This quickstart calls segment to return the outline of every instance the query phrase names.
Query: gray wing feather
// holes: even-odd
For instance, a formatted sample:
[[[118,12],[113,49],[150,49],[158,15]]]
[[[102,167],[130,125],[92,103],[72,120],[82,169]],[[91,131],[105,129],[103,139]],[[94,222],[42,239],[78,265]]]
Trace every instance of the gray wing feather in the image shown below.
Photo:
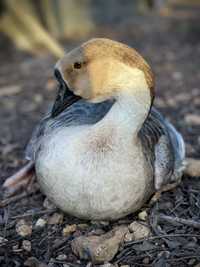
[[[182,174],[184,163],[185,153],[184,144],[183,140],[181,136],[169,122],[153,107],[150,112],[139,133],[139,136],[142,142],[145,154],[147,159],[150,163],[153,169],[154,177],[154,183],[156,190],[160,189],[164,185],[170,183],[170,182],[178,180]]]
[[[97,122],[102,119],[112,106],[114,102],[110,100],[95,104],[87,102],[83,100],[80,100],[65,110],[55,118],[52,118],[50,113],[46,114],[46,115],[38,124],[33,132],[32,136],[27,146],[25,155],[28,160],[35,160],[35,156],[40,147],[42,143],[43,138],[48,138],[48,135],[55,129],[61,127],[66,127],[82,125],[89,124],[93,124]]]

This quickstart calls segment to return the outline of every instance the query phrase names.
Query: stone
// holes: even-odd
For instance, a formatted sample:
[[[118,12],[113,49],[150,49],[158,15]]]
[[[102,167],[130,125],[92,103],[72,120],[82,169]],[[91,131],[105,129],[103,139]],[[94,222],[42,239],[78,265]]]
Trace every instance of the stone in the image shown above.
[[[71,225],[68,225],[64,227],[62,233],[64,234],[62,235],[66,237],[69,236],[71,234],[76,231],[77,227],[77,225],[75,224]]]
[[[138,218],[143,221],[146,221],[148,217],[147,211],[145,210],[141,211],[138,215]]]
[[[19,235],[23,237],[30,236],[32,233],[32,225],[28,224],[24,219],[22,219],[18,221],[16,225],[16,231],[18,234]]]
[[[62,261],[66,260],[67,258],[67,256],[65,254],[61,254],[57,256],[56,259]]]
[[[83,259],[92,261],[94,264],[98,264],[108,262],[112,260],[118,251],[120,244],[123,242],[125,234],[128,232],[128,228],[125,226],[119,226],[108,232],[107,233],[100,236],[93,235],[89,236],[81,236],[74,239],[71,244],[73,253],[82,259]]]
[[[186,161],[186,168],[184,172],[186,172],[184,173],[192,177],[196,177],[200,176],[200,160],[191,158],[187,158]]]
[[[35,226],[37,228],[43,228],[47,223],[47,221],[42,218],[40,218],[36,221]]]
[[[31,250],[31,242],[28,240],[23,240],[22,243],[22,247],[25,251],[30,252]]]
[[[151,232],[149,227],[140,223],[140,222],[135,221],[129,225],[129,230],[134,236],[134,240],[137,240],[145,238],[149,236]]]
[[[63,214],[59,213],[54,213],[53,215],[49,217],[48,222],[49,225],[62,224],[63,220]]]

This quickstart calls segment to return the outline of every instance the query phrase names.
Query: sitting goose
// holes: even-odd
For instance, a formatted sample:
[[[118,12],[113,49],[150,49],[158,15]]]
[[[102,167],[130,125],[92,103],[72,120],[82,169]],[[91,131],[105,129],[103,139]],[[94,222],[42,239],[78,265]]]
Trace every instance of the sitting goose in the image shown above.
[[[170,123],[166,121],[156,109],[152,107],[154,95],[154,79],[151,69],[144,59],[133,49],[124,44],[104,38],[96,38],[85,43],[65,55],[55,66],[55,75],[60,85],[57,97],[51,112],[42,119],[34,132],[27,149],[27,158],[34,162],[37,178],[42,190],[61,210],[78,217],[88,219],[115,220],[139,209],[155,191],[167,184],[180,179],[182,175],[185,155],[184,143],[181,136]],[[4,186],[9,186],[8,180]],[[33,164],[28,167],[32,168]]]

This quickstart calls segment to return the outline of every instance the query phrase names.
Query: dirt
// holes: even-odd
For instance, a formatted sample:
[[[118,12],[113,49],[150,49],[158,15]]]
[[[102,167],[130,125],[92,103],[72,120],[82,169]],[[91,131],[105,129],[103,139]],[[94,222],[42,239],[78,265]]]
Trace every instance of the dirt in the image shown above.
[[[162,113],[171,121],[182,134],[186,143],[187,155],[196,158],[200,158],[200,90],[199,86],[200,78],[200,24],[197,19],[186,20],[161,18],[153,14],[145,17],[126,15],[123,10],[111,20],[108,15],[104,18],[98,21],[97,30],[90,36],[104,36],[124,42],[137,49],[147,60],[154,69],[156,80],[156,95],[155,104]],[[35,125],[48,108],[52,107],[52,102],[55,97],[56,84],[53,78],[53,67],[56,61],[53,57],[47,55],[37,58],[16,50],[4,36],[0,36],[0,59],[1,63],[0,70],[0,121],[1,125],[0,136],[0,184],[25,163],[24,156],[24,148]],[[88,262],[81,261],[72,253],[70,243],[74,237],[90,232],[101,234],[111,229],[115,224],[130,224],[138,215],[132,214],[120,221],[103,225],[95,222],[87,222],[65,215],[62,221],[56,224],[47,224],[39,230],[35,225],[38,218],[42,218],[48,222],[48,218],[56,211],[43,206],[44,197],[40,191],[36,190],[33,194],[26,196],[11,203],[0,210],[0,235],[9,241],[0,242],[0,266],[22,266],[28,258],[35,257],[41,262],[50,266],[85,266]],[[113,259],[113,263],[126,264],[133,266],[194,266],[200,262],[200,243],[199,228],[182,223],[170,222],[160,215],[179,217],[188,220],[200,221],[200,198],[199,191],[200,186],[198,178],[185,177],[180,185],[175,189],[162,194],[161,198],[148,211],[148,220],[155,238],[144,241],[125,243],[118,255]],[[32,235],[25,237],[19,236],[16,231],[16,224],[23,217],[32,227]],[[86,224],[85,228],[78,227],[75,232],[64,238],[62,232],[63,227],[69,224]],[[66,51],[83,40],[65,42]],[[24,249],[23,240],[30,240],[32,250]],[[61,254],[67,255],[61,260],[57,257]],[[3,197],[2,190],[0,190],[2,199]]]

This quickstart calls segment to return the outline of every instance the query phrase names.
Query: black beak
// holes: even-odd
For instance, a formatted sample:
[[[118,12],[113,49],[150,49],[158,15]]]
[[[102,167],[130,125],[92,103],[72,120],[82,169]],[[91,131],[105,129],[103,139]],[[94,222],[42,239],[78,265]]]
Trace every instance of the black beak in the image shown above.
[[[67,85],[63,79],[61,74],[60,74],[59,70],[55,69],[54,75],[59,83],[59,87],[56,99],[52,109],[51,115],[52,117],[56,117],[58,115],[65,109],[70,106],[74,103],[81,99],[81,97],[79,96],[74,95],[72,91],[71,92]]]

